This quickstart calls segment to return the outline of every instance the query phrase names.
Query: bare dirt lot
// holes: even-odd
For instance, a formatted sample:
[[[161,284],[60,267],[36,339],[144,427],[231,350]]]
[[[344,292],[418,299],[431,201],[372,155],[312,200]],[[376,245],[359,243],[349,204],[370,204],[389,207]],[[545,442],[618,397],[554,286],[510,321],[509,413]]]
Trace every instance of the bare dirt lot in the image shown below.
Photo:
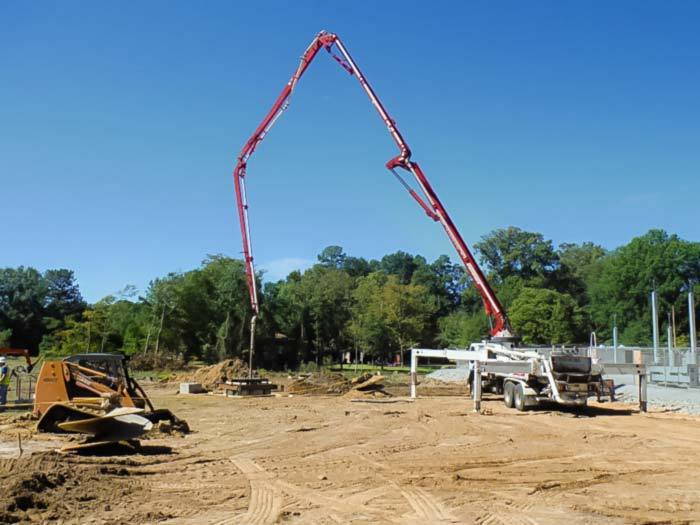
[[[505,409],[499,400],[485,401],[483,414],[472,413],[472,402],[464,397],[386,398],[379,400],[354,400],[339,396],[307,396],[236,399],[207,395],[175,395],[173,386],[150,389],[156,406],[169,408],[189,422],[194,432],[186,437],[165,435],[143,441],[141,454],[118,455],[114,450],[100,456],[61,455],[40,449],[55,447],[57,436],[25,435],[23,458],[14,458],[15,433],[28,425],[0,416],[0,523],[11,522],[224,524],[229,523],[476,523],[481,524],[700,523],[700,480],[696,473],[700,458],[700,418],[666,413],[638,414],[633,406],[600,404],[581,415],[544,410],[521,413]]]

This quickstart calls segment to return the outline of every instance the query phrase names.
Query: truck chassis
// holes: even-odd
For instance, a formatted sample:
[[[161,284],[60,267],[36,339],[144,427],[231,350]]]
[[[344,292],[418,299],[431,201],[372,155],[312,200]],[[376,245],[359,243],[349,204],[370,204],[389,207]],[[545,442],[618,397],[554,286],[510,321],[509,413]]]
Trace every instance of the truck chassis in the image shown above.
[[[488,391],[503,396],[504,405],[521,411],[546,403],[553,403],[563,406],[584,408],[590,397],[614,401],[614,386],[611,381],[604,379],[604,369],[602,365],[594,363],[590,357],[542,349],[517,348],[510,343],[486,341],[470,345],[469,350],[411,349],[411,397],[417,397],[417,361],[419,357],[440,357],[459,362],[464,362],[469,368],[469,382],[475,401],[475,410],[479,410],[482,391]],[[628,371],[637,375],[640,388],[640,409],[646,411],[646,377],[643,365],[628,365]]]

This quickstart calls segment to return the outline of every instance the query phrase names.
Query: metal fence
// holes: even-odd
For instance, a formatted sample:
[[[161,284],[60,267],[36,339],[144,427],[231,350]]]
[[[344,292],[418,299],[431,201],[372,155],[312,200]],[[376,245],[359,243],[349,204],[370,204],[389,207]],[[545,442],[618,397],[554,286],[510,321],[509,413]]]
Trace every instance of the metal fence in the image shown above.
[[[669,348],[661,348],[656,351],[657,358],[655,360],[655,353],[653,347],[623,347],[597,346],[587,348],[587,355],[595,359],[602,363],[634,363],[663,366],[684,366],[697,364],[697,356],[692,353],[690,348],[672,348],[669,352]]]
[[[25,409],[29,407],[33,404],[34,393],[36,384],[36,373],[30,374],[23,371],[23,367],[24,363],[20,360],[10,359],[8,363],[10,367],[11,375],[10,383],[8,389],[7,404],[5,408],[21,408]]]

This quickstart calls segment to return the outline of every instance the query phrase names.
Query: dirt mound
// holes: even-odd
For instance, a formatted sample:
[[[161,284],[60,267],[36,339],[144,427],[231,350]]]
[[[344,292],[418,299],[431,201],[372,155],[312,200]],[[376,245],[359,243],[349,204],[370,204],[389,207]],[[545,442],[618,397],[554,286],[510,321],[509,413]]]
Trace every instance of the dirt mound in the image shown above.
[[[214,365],[202,367],[191,373],[176,377],[178,382],[200,383],[206,389],[213,390],[217,388],[219,383],[229,380],[248,376],[249,370],[246,364],[242,361],[238,359],[227,359]]]
[[[25,458],[0,460],[0,485],[4,488],[0,492],[0,523],[50,522],[71,517],[75,519],[74,513],[80,513],[80,508],[86,506],[113,499],[124,489],[124,484],[117,482],[110,485],[100,485],[90,482],[101,478],[106,475],[128,476],[128,472],[114,471],[108,467],[87,466],[74,463],[64,456],[52,452],[34,454]]]
[[[299,395],[314,395],[333,394],[344,394],[352,388],[351,382],[341,374],[325,373],[314,373],[302,375],[294,379],[288,384],[286,389],[288,393]]]

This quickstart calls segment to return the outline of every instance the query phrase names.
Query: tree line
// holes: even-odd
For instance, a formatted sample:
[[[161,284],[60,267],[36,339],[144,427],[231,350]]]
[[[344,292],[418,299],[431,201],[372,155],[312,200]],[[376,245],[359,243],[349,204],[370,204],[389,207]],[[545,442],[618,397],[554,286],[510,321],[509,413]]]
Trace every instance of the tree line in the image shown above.
[[[490,327],[479,296],[462,267],[443,254],[430,263],[424,257],[399,251],[374,260],[348,255],[340,246],[329,246],[319,254],[317,263],[305,271],[293,271],[283,280],[259,285],[261,311],[257,326],[258,366],[295,368],[299,363],[337,361],[343,352],[359,350],[370,358],[383,361],[415,345],[430,347],[464,347],[487,336]],[[473,246],[477,256],[508,314],[515,331],[529,344],[584,344],[593,330],[601,341],[611,341],[613,322],[618,326],[622,345],[650,345],[651,336],[650,290],[657,289],[662,315],[675,310],[679,345],[687,344],[688,320],[686,295],[691,285],[700,293],[700,244],[654,229],[611,252],[591,242],[555,245],[541,234],[512,227],[492,231]],[[219,255],[207,257],[199,268],[154,279],[142,296],[131,285],[90,305],[83,299],[72,270],[61,269],[42,272],[26,267],[0,269],[0,346],[22,347],[47,354],[60,355],[96,351],[149,355],[172,355],[211,362],[228,357],[244,357],[249,344],[250,309],[243,261]]]

